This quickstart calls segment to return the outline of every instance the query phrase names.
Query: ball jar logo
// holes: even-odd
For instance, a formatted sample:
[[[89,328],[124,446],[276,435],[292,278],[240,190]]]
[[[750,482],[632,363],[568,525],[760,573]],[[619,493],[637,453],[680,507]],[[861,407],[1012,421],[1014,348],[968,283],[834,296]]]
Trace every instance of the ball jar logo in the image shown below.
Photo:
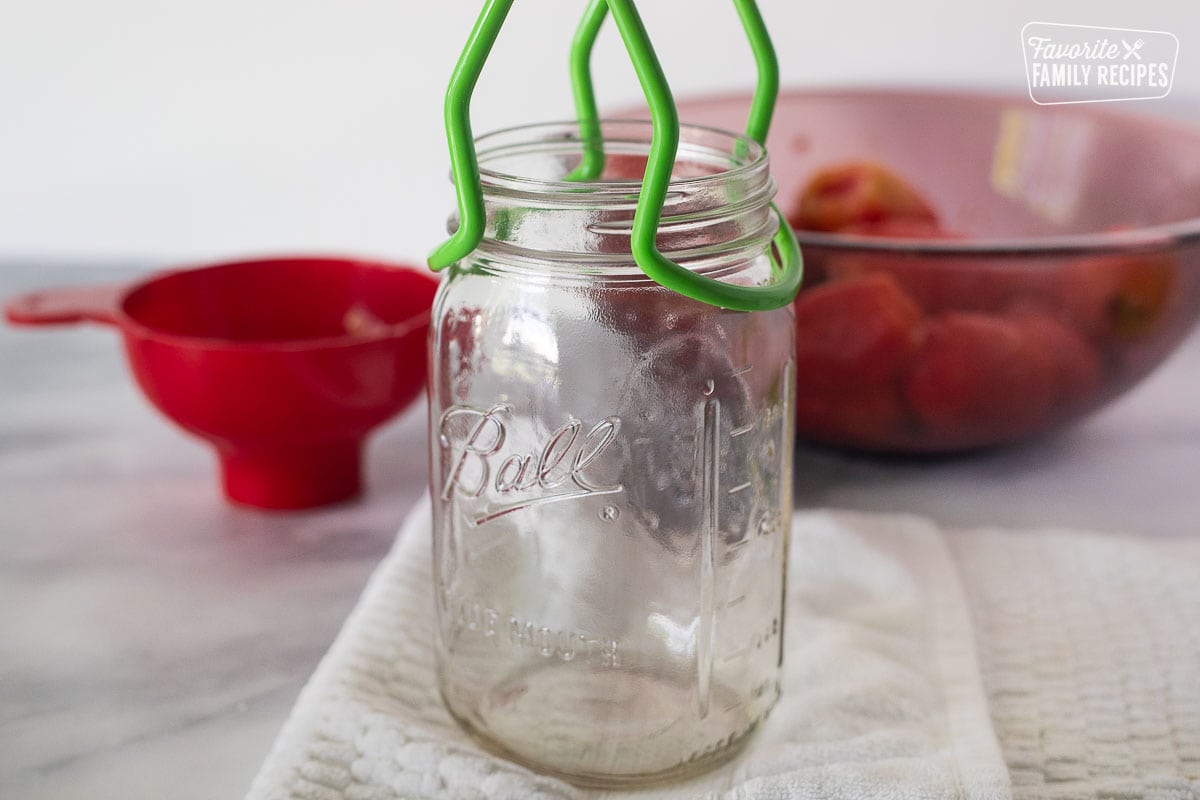
[[[1038,105],[1049,105],[1162,98],[1168,95],[1172,85],[1179,47],[1177,38],[1170,32],[1037,22],[1030,22],[1022,28],[1021,37],[1030,97]]]
[[[622,492],[623,485],[597,483],[588,476],[596,463],[615,441],[621,425],[619,417],[609,416],[586,429],[582,420],[570,418],[551,432],[544,441],[526,449],[512,449],[507,419],[513,411],[508,404],[499,403],[485,409],[464,405],[452,405],[441,414],[438,429],[439,444],[446,464],[440,495],[443,501],[455,497],[475,499],[488,495],[499,499],[496,503],[486,502],[471,520],[477,526],[506,515],[544,504]]]

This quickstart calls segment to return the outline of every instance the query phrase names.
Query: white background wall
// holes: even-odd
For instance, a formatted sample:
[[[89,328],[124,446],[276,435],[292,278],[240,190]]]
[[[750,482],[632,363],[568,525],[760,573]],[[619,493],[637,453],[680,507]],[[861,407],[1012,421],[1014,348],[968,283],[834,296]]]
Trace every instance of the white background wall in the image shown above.
[[[476,0],[0,0],[0,258],[41,257],[192,259],[267,251],[321,250],[418,259],[439,240],[453,203],[441,118],[441,98],[451,69],[480,6]],[[903,2],[760,0],[780,53],[785,85],[903,84],[1026,90],[1018,31],[1031,20],[1164,30],[1176,33],[1182,45],[1172,98],[1127,104],[1128,111],[1200,117],[1200,0],[910,0]],[[572,112],[564,56],[583,1],[525,0],[517,3],[477,92],[474,114],[476,132],[516,123],[565,118]],[[728,0],[643,0],[642,9],[678,96],[751,85],[754,66]],[[640,95],[614,29],[607,28],[595,61],[602,107],[626,104]]]

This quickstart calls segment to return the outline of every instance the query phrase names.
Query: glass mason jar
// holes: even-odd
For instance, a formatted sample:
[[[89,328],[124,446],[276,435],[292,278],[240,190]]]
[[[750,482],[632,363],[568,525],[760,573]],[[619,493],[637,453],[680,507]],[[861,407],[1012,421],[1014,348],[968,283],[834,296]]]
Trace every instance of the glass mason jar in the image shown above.
[[[435,302],[430,345],[430,464],[440,687],[449,710],[467,730],[494,752],[585,786],[633,784],[682,775],[726,758],[772,707],[779,694],[786,545],[791,507],[794,323],[791,306],[760,312],[731,311],[697,302],[650,281],[629,255],[631,224],[652,130],[648,123],[620,122],[603,126],[608,162],[603,183],[563,182],[582,152],[574,124],[527,127],[484,137],[477,142],[488,223],[484,241],[469,257],[450,267]],[[777,223],[769,204],[775,189],[764,150],[748,138],[685,125],[657,243],[664,255],[701,274],[739,285],[760,285],[771,280],[770,247]]]

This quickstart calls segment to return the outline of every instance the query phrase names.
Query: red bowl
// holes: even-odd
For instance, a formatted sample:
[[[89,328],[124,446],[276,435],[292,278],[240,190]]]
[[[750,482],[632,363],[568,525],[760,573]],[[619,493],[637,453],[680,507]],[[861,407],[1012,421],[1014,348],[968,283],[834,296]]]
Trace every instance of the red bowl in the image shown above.
[[[1200,131],[1094,106],[1035,106],[1027,98],[956,92],[842,89],[782,92],[767,145],[779,190],[777,204],[794,218],[802,190],[819,170],[846,162],[873,161],[896,173],[928,200],[938,219],[937,232],[919,224],[877,225],[873,235],[797,230],[805,260],[805,283],[797,301],[798,433],[815,442],[871,451],[946,452],[1016,441],[1067,424],[1127,391],[1166,358],[1185,337],[1200,315]],[[680,102],[681,120],[733,129],[745,125],[749,94]]]
[[[437,282],[427,271],[374,262],[329,258],[281,258],[234,262],[157,274],[130,285],[52,289],[13,299],[4,310],[9,321],[20,325],[54,325],[89,321],[119,328],[133,374],[150,402],[180,427],[212,443],[218,451],[225,495],[234,502],[263,508],[294,509],[345,501],[361,492],[361,452],[367,433],[411,404],[425,384],[426,332]]]

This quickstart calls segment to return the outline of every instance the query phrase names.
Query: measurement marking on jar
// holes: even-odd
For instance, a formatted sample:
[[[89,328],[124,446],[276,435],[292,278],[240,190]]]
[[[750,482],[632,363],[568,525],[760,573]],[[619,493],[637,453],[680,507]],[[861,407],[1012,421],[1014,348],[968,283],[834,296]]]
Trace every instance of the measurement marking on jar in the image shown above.
[[[720,451],[721,405],[716,398],[703,402],[703,456],[702,495],[706,500],[703,511],[704,516],[701,536],[699,604],[699,623],[696,644],[697,692],[698,716],[702,719],[708,716],[709,709],[713,663],[712,647],[716,620],[714,605],[715,599],[715,542],[719,533]]]
[[[734,711],[745,706],[746,704],[744,700],[737,700],[723,707],[723,712],[729,712]]]
[[[772,618],[770,624],[751,635],[744,645],[721,659],[722,663],[728,663],[738,660],[755,650],[759,650],[779,637],[781,630],[779,618]]]
[[[732,543],[727,545],[727,549],[732,550],[740,548],[744,546],[749,543],[749,539],[744,538]]]
[[[730,437],[735,438],[749,433],[754,430],[754,425],[751,424],[733,429],[730,433]]]
[[[753,365],[747,365],[736,369],[730,373],[730,377],[735,378],[748,373],[753,370]]]
[[[752,482],[745,482],[729,489],[727,493],[730,495],[734,495],[746,490],[752,488],[753,484]]]
[[[729,663],[737,660],[748,654],[753,648],[752,644],[748,644],[730,653],[720,660],[724,663]]]
[[[751,730],[763,716],[763,712],[759,712],[745,724],[721,739],[704,745],[693,751],[682,763],[688,763],[700,760],[713,753],[718,752],[728,747]]]
[[[734,607],[738,605],[746,600],[746,596],[744,593],[740,595],[725,602],[724,606],[726,609]]]

